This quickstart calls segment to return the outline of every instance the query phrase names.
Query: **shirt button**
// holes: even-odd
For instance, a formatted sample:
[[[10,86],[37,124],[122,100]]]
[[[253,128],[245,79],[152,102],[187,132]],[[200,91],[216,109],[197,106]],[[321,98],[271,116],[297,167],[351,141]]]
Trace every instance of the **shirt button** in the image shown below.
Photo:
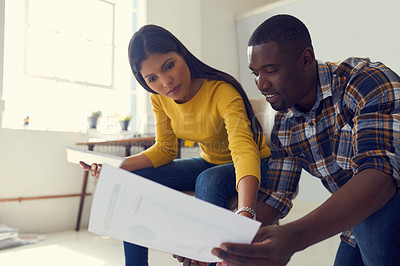
[[[309,128],[308,127],[305,131],[305,134],[307,138],[311,137],[312,133],[312,130]]]

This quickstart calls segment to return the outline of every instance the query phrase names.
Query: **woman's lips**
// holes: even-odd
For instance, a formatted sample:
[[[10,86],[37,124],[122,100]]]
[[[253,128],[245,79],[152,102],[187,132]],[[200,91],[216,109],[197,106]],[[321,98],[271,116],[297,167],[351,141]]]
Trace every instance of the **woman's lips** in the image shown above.
[[[179,91],[177,90],[179,90],[181,85],[179,85],[173,88],[169,91],[168,90],[168,94],[173,94],[177,92]]]

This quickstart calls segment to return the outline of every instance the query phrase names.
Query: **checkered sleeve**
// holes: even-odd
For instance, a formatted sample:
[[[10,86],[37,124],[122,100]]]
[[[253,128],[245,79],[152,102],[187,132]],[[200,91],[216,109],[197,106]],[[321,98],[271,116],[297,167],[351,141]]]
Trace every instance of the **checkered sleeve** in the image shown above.
[[[349,94],[344,97],[348,98],[349,107],[354,110],[353,144],[354,154],[352,158],[352,167],[355,174],[365,169],[372,168],[382,171],[392,176],[395,180],[398,186],[400,186],[400,178],[399,174],[400,164],[400,81],[399,77],[383,65],[379,65],[370,69],[354,79],[351,83],[352,89]]]
[[[264,198],[261,199],[269,205],[278,210],[281,214],[281,218],[287,215],[292,206],[292,198],[297,189],[301,171],[301,168],[298,163],[296,158],[288,156],[287,152],[283,148],[277,135],[277,131],[274,129],[271,135],[271,159],[269,162],[269,168],[267,174],[267,184],[266,188],[262,188],[264,193]],[[283,136],[285,131],[280,131],[280,138],[286,138]]]

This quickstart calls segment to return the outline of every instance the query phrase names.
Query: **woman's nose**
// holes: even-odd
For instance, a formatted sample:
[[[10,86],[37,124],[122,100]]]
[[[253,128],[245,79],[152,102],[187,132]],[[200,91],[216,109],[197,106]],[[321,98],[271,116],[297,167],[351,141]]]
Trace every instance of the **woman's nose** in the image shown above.
[[[163,87],[167,87],[171,85],[173,83],[173,79],[170,75],[166,75],[162,77],[161,80]]]

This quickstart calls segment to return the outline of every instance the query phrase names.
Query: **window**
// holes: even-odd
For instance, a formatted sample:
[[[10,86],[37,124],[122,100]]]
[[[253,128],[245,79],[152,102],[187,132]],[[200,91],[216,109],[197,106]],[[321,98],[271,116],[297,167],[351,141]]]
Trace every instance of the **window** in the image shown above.
[[[103,114],[98,127],[101,131],[110,132],[117,130],[116,114],[129,114],[136,115],[138,98],[127,58],[127,48],[130,37],[139,24],[138,0],[6,0],[3,97],[5,101],[5,109],[3,116],[2,127],[13,128],[24,128],[24,119],[29,116],[29,129],[64,131],[86,131],[88,126],[87,117],[94,111],[100,110]]]

